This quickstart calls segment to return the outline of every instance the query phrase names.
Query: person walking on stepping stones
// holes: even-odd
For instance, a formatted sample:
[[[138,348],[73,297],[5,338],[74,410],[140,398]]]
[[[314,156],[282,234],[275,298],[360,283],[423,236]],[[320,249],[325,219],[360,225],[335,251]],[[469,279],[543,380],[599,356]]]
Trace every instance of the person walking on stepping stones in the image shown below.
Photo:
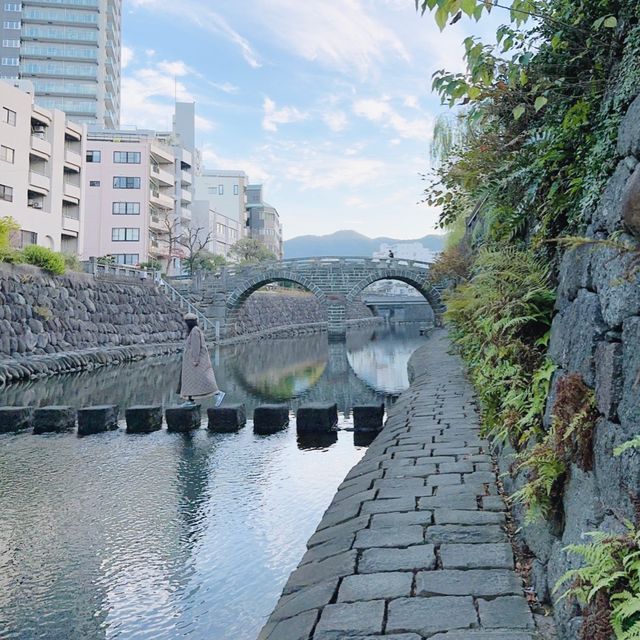
[[[188,403],[193,403],[195,398],[202,398],[212,395],[216,395],[216,406],[220,406],[226,394],[218,388],[206,343],[204,334],[198,325],[196,315],[188,312],[183,318],[186,324],[188,333],[184,345],[180,380],[177,392],[180,396],[186,399]]]

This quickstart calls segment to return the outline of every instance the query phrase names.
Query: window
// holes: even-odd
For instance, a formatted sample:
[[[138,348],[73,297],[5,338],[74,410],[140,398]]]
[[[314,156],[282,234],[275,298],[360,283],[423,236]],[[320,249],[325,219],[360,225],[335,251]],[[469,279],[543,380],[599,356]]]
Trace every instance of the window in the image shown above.
[[[5,185],[0,184],[0,200],[4,200],[9,202],[13,202],[13,188]]]
[[[112,211],[113,215],[140,215],[140,202],[113,202],[112,207]]]
[[[114,163],[135,164],[140,164],[141,160],[141,152],[134,152],[114,151],[113,155],[113,159]]]
[[[19,66],[19,58],[15,57],[7,58],[9,57],[5,57],[1,59],[1,61],[2,65],[9,66]]]
[[[233,191],[234,195],[238,195],[239,193],[239,187],[238,185],[234,185],[234,189]]]
[[[101,184],[99,180],[92,180],[94,181],[89,181],[89,186],[92,187],[100,187]]]
[[[225,234],[225,227],[221,223],[217,223],[216,227],[216,231],[218,236],[224,236]]]
[[[113,258],[115,259],[116,264],[127,265],[135,265],[139,263],[139,254],[113,254]]]
[[[5,107],[2,107],[2,121],[16,127],[16,112]]]
[[[21,230],[20,235],[20,247],[23,248],[29,245],[33,245],[37,244],[38,233],[33,232],[29,231]]]
[[[19,21],[4,21],[2,26],[6,29],[16,30],[20,30],[21,28],[21,22]]]
[[[15,151],[11,148],[0,144],[0,160],[2,160],[12,164],[14,163],[14,159]]]
[[[112,228],[112,241],[139,241],[140,237],[140,228]]]
[[[86,155],[86,162],[89,163],[100,163],[101,161],[101,151],[97,150],[87,150]]]
[[[224,193],[224,185],[220,184],[219,186],[218,184],[218,195],[223,195]]]
[[[6,39],[2,40],[2,46],[6,48],[19,48],[20,46],[20,40],[18,39]]]
[[[140,177],[119,177],[115,176],[113,180],[113,188],[122,189],[140,189]]]
[[[22,7],[21,3],[5,3],[4,6],[5,11],[21,11]]]

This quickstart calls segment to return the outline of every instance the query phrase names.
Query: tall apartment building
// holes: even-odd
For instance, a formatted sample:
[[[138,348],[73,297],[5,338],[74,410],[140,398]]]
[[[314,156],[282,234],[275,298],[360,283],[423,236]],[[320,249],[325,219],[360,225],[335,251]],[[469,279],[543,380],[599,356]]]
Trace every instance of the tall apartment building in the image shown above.
[[[23,0],[19,2],[0,2],[0,79],[29,79],[34,83],[36,103],[46,108],[63,110],[74,122],[93,123],[112,129],[119,127],[120,101],[121,12],[122,0]]]
[[[0,81],[0,217],[10,216],[20,225],[20,231],[13,239],[13,244],[20,247],[30,244],[38,244],[54,250],[72,254],[78,254],[83,226],[84,195],[82,161],[86,128],[82,125],[68,121],[61,111],[45,109],[34,103],[33,95],[4,81]],[[28,89],[28,83],[24,83],[23,88]]]
[[[247,200],[248,222],[249,233],[250,237],[260,241],[271,251],[275,254],[278,259],[282,259],[283,255],[283,250],[282,227],[277,209],[267,203],[263,199],[263,185],[249,185],[247,188]]]
[[[179,273],[184,250],[176,242],[183,226],[189,224],[191,217],[192,156],[189,151],[179,147],[179,142],[171,133],[161,134],[151,131],[112,131],[95,129],[88,132],[86,148],[86,230],[83,249],[83,258],[112,256],[117,263],[133,265],[158,260],[169,273]]]

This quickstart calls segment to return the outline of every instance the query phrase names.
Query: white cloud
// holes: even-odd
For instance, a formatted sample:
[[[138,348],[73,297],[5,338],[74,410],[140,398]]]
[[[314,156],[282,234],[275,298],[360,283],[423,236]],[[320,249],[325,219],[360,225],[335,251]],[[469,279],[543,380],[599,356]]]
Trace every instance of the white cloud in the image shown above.
[[[308,115],[294,107],[287,106],[278,109],[275,102],[266,96],[263,103],[263,108],[264,114],[262,124],[263,130],[275,132],[278,130],[278,125],[299,122],[306,119]]]
[[[121,49],[121,68],[124,69],[129,65],[134,58],[134,53],[133,49],[127,46],[123,45]]]
[[[425,115],[413,119],[406,118],[393,108],[388,97],[383,97],[379,99],[362,99],[355,102],[352,108],[355,114],[372,122],[381,124],[383,127],[391,129],[399,138],[429,141],[432,135],[433,120],[431,116]]]
[[[347,117],[345,113],[341,111],[330,111],[332,112],[327,112],[322,115],[322,118],[325,123],[332,131],[337,132],[344,130],[347,125]]]
[[[419,109],[419,101],[417,96],[413,95],[406,95],[403,102],[404,106],[415,109]]]
[[[269,181],[273,178],[267,169],[261,164],[253,160],[249,157],[226,157],[221,155],[214,150],[211,144],[205,144],[202,148],[202,154],[203,164],[210,169],[230,169],[244,171],[248,176],[250,182],[264,183]]]
[[[406,61],[410,60],[410,54],[401,40],[391,28],[375,18],[372,11],[364,6],[362,0],[323,0],[319,2],[302,2],[298,0],[256,0],[257,8],[256,14],[262,20],[263,26],[277,36],[276,41],[306,60],[318,62],[329,67],[343,71],[357,70],[361,75],[368,75],[374,65],[386,59],[389,54]]]
[[[366,207],[368,203],[360,197],[352,196],[345,199],[345,205],[352,207],[361,208]]]

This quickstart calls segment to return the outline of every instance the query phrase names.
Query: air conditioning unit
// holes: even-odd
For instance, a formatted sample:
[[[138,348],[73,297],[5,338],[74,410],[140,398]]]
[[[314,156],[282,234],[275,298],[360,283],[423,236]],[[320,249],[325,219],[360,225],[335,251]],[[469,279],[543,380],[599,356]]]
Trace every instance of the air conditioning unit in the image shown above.
[[[28,206],[34,208],[41,209],[42,207],[42,203],[38,201],[34,200],[29,200],[28,202]]]
[[[38,124],[32,126],[32,133],[45,133],[46,128],[45,125],[38,125]]]

